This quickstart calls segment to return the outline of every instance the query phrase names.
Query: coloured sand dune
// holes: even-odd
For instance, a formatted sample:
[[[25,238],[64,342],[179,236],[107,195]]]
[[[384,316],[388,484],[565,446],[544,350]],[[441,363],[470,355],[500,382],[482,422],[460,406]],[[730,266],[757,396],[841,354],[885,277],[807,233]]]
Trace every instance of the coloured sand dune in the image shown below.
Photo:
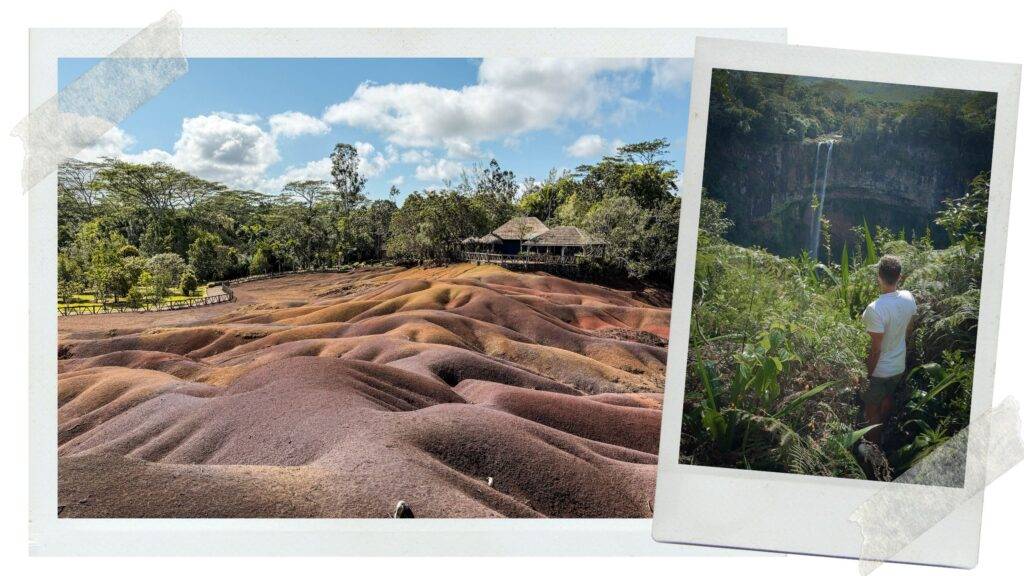
[[[193,310],[72,317],[59,319],[59,515],[69,517],[387,517],[404,500],[415,517],[640,517],[651,516],[670,310],[634,293],[540,274],[520,274],[489,266],[460,265],[437,268],[363,268],[347,273],[295,275],[236,285],[236,302]]]

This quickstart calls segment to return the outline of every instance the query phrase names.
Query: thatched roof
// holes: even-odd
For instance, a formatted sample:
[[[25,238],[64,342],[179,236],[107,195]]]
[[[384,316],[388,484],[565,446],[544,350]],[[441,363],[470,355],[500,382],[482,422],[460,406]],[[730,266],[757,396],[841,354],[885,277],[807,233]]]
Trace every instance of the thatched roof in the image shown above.
[[[557,226],[547,230],[547,231],[524,243],[524,245],[531,246],[579,246],[602,245],[607,243],[604,240],[574,226]]]
[[[473,236],[465,238],[460,242],[463,244],[475,244],[479,243],[479,239],[476,237],[472,237]]]
[[[492,233],[490,233],[476,239],[477,243],[484,244],[502,244],[502,239]]]
[[[533,239],[549,230],[540,220],[534,217],[516,217],[507,221],[492,232],[492,234],[502,240],[529,240]]]

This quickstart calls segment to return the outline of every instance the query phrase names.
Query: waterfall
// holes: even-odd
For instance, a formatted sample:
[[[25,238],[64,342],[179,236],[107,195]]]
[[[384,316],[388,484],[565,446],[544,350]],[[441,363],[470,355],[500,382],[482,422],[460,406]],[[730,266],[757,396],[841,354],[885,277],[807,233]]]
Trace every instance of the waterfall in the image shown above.
[[[818,180],[820,151],[823,142],[819,141],[816,146],[816,150],[813,174],[812,197],[817,197],[817,184]],[[812,222],[810,223],[810,227],[807,248],[808,255],[814,252],[814,227],[814,214],[812,211]]]
[[[820,248],[821,223],[826,193],[828,176],[832,151],[834,140],[829,140],[826,142],[819,142],[817,146],[814,169],[814,178],[812,188],[812,195],[816,195],[818,201],[811,225],[811,235],[808,250],[810,256],[817,261]],[[820,149],[822,144],[827,144],[827,148],[823,174],[822,173],[820,195],[817,189]]]

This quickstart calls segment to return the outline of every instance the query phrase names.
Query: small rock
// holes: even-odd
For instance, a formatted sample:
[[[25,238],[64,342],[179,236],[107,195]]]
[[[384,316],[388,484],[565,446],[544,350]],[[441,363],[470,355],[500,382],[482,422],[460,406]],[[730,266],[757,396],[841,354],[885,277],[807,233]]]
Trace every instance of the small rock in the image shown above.
[[[397,519],[402,518],[414,518],[414,516],[410,506],[404,501],[400,500],[396,505],[394,512],[392,517]]]

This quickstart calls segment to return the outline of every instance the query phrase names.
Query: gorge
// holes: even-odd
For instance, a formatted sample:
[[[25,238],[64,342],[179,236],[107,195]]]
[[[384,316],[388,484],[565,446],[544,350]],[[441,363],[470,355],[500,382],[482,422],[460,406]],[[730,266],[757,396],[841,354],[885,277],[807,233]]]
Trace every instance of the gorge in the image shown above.
[[[889,86],[883,91],[869,83],[771,75],[756,76],[738,71],[716,70],[712,84],[713,102],[709,114],[703,182],[704,194],[726,205],[726,217],[735,223],[725,239],[743,246],[759,246],[781,256],[799,256],[803,251],[824,261],[861,242],[857,229],[865,224],[884,227],[909,239],[929,234],[937,248],[949,245],[944,230],[934,225],[933,216],[948,200],[963,197],[971,180],[991,167],[995,94],[905,86]]]

